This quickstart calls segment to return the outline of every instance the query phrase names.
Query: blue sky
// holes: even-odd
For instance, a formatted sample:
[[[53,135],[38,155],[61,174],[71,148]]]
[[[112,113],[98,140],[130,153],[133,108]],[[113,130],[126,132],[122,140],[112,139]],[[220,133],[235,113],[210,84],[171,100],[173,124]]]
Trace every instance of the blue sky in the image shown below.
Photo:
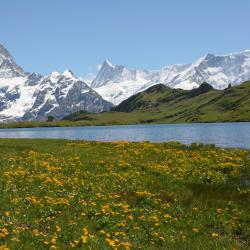
[[[13,55],[19,65],[27,71],[47,74],[54,70],[62,71],[69,67],[77,76],[91,77],[91,74],[96,72],[96,66],[106,58],[115,64],[123,64],[131,68],[150,69],[156,69],[170,64],[191,62],[208,52],[222,54],[250,48],[250,28],[249,23],[250,1],[246,0],[137,0],[42,0],[38,1],[32,0],[0,0],[0,43],[4,44]]]

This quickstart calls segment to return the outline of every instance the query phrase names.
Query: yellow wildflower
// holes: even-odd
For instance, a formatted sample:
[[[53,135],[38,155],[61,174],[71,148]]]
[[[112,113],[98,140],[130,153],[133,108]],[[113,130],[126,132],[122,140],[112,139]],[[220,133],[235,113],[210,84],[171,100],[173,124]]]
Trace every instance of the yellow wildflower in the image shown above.
[[[88,236],[83,236],[85,235],[81,236],[82,241],[85,245],[86,244],[88,240]]]
[[[11,213],[10,211],[5,211],[5,216],[9,217]]]
[[[88,235],[88,231],[86,227],[82,229],[83,235]]]
[[[56,244],[56,240],[57,240],[55,236],[53,236],[51,240],[51,244]]]
[[[61,230],[60,226],[57,225],[56,227],[56,231],[59,232],[61,232]]]
[[[172,216],[168,214],[166,214],[165,213],[164,218],[172,218]]]
[[[11,241],[19,242],[20,240],[15,237],[11,238]]]
[[[1,247],[0,245],[0,250],[10,250],[6,245],[2,245]]]
[[[40,234],[39,230],[35,229],[33,230],[32,231],[33,235],[36,237],[38,237]]]
[[[212,233],[212,237],[217,238],[215,237],[219,237],[219,234],[214,232]]]

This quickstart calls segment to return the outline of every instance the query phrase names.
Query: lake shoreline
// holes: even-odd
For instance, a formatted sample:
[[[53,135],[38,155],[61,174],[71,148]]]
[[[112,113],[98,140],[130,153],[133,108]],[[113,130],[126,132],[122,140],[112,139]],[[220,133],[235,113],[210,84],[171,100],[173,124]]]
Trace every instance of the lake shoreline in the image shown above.
[[[34,140],[38,141],[39,140],[44,141],[48,141],[48,143],[51,141],[65,141],[78,143],[82,142],[91,143],[102,143],[106,144],[127,143],[134,143],[138,144],[143,143],[158,144],[162,144],[175,143],[176,145],[180,145],[184,146],[188,148],[189,147],[212,148],[220,150],[241,150],[246,151],[250,153],[250,149],[238,147],[225,147],[217,146],[214,144],[210,144],[198,142],[194,142],[190,144],[184,144],[178,141],[128,141],[124,140],[104,141],[90,140],[80,139],[60,138],[14,138],[0,137],[0,140],[19,141],[26,140],[30,141]]]
[[[73,140],[100,141],[142,141],[161,142],[178,141],[184,144],[189,145],[193,143],[212,144],[222,148],[239,148],[250,149],[250,123],[242,122],[236,123],[195,123],[161,124],[149,124],[127,125],[97,126],[60,127],[45,127],[23,128],[16,128],[0,129],[0,138],[59,138]]]
[[[138,125],[157,125],[188,124],[214,124],[221,123],[225,124],[230,123],[245,123],[250,122],[250,120],[225,121],[210,121],[188,122],[175,122],[165,123],[167,122],[159,123],[153,123],[155,122],[149,123],[111,123],[113,124],[107,123],[100,123],[96,124],[83,121],[65,121],[61,120],[59,121],[52,122],[42,121],[33,121],[21,122],[5,123],[1,123],[0,126],[0,130],[3,129],[25,128],[47,128],[68,127],[73,127],[100,126],[117,126]]]

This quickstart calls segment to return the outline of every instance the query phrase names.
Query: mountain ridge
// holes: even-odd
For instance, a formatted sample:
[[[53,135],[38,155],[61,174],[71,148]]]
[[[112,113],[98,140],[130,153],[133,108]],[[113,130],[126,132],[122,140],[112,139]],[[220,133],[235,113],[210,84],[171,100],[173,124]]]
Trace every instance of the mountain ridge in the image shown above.
[[[48,75],[44,76],[37,73],[30,73],[26,72],[16,64],[15,60],[6,48],[0,44],[0,121],[44,120],[49,116],[53,116],[57,119],[61,119],[71,113],[83,110],[89,112],[97,113],[107,111],[114,105],[118,105],[132,96],[158,84],[163,84],[173,89],[178,89],[191,90],[200,86],[203,82],[207,82],[215,89],[225,89],[230,84],[234,87],[244,81],[250,80],[250,50],[246,50],[223,55],[216,55],[209,53],[190,64],[178,64],[166,66],[159,70],[142,70],[130,69],[123,65],[113,65],[107,58],[102,65],[94,80],[89,84],[74,75],[72,71],[68,69],[61,73],[55,70]]]
[[[250,122],[250,80],[232,88],[229,84],[228,89],[220,90],[213,89],[211,85],[204,83],[198,88],[192,90],[172,89],[162,84],[155,85],[144,91],[136,94],[123,102],[119,106],[115,107],[110,111],[99,113],[91,113],[81,110],[66,116],[62,120],[50,122],[33,121],[29,122],[19,122],[0,125],[0,128],[50,127],[81,126],[95,126],[144,124],[198,123],[231,122]]]
[[[250,50],[243,50],[245,51],[231,53],[223,55],[215,55],[211,53],[208,53],[190,64],[177,64],[166,66],[159,70],[131,70],[123,65],[126,70],[127,74],[120,74],[117,66],[112,65],[112,70],[116,72],[107,78],[104,71],[105,67],[101,67],[101,69],[93,81],[91,85],[102,97],[116,105],[120,104],[124,100],[133,95],[146,89],[151,86],[161,83],[172,88],[179,88],[189,90],[197,87],[204,82],[207,82],[217,89],[225,89],[230,84],[233,86],[245,81],[250,80]]]
[[[105,100],[84,82],[76,77],[70,69],[66,70],[62,73],[55,71],[46,76],[35,73],[30,73],[24,72],[22,68],[18,66],[11,55],[6,48],[2,44],[0,47],[0,120],[5,121],[46,120],[48,116],[52,116],[56,119],[60,119],[73,112],[84,109],[90,112],[100,112],[108,110],[112,107],[112,104]]]

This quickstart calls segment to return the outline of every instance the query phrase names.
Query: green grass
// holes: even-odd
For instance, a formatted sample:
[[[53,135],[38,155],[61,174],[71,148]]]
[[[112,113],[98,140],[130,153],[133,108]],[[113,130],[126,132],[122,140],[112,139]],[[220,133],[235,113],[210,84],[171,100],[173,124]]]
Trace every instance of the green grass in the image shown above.
[[[123,142],[109,143],[78,141],[35,139],[0,139],[0,246],[12,249],[157,249],[250,249],[250,187],[248,186],[250,178],[250,169],[249,152],[237,149],[231,150],[218,149],[213,146],[196,145],[186,146],[176,143],[131,143]]]
[[[147,90],[129,98],[111,111],[97,114],[91,114],[84,112],[78,112],[67,116],[65,120],[50,122],[19,122],[7,124],[1,124],[0,128],[38,127],[69,126],[105,125],[133,124],[159,123],[179,123],[202,122],[229,122],[250,121],[250,82],[248,81],[238,86],[223,90],[215,90],[206,85],[202,88],[189,91],[181,90],[174,90],[162,85],[157,85],[152,87]]]
[[[144,120],[138,115],[138,120],[142,123],[154,123],[207,122],[211,122],[250,121],[250,82],[248,81],[238,86],[223,90],[212,90],[210,85],[203,84],[200,88],[189,91],[181,90],[173,90],[162,85],[155,86],[128,99],[115,108],[116,111],[120,111],[144,114]]]

